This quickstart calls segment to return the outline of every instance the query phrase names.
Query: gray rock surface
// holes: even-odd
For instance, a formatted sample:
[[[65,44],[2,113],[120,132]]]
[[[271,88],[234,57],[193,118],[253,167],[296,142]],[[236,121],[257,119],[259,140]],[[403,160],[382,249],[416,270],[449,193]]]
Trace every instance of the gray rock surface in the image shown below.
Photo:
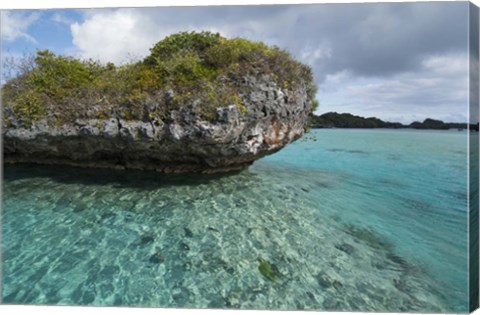
[[[87,167],[152,170],[169,173],[194,172],[208,173],[241,170],[263,156],[276,152],[302,135],[312,106],[312,101],[307,95],[306,87],[302,86],[293,91],[283,90],[267,75],[245,77],[245,83],[254,88],[250,92],[241,95],[246,111],[233,104],[226,104],[216,110],[216,118],[210,121],[201,118],[194,106],[183,109],[172,111],[169,119],[146,121],[128,121],[112,117],[104,120],[84,118],[59,126],[49,125],[45,119],[36,121],[30,128],[26,128],[11,112],[4,112],[12,123],[10,127],[3,129],[4,161],[10,163],[60,164]]]

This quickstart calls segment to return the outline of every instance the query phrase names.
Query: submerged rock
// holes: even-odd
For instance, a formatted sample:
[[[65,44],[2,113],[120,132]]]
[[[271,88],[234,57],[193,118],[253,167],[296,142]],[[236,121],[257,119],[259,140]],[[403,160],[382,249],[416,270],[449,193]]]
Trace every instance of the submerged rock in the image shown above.
[[[355,252],[355,248],[351,245],[347,243],[344,243],[340,244],[334,245],[336,246],[334,247],[341,251],[349,255],[353,254]]]
[[[153,242],[154,241],[154,237],[150,235],[143,235],[140,239],[140,245],[145,245]]]
[[[188,238],[192,238],[193,236],[193,232],[188,228],[184,228],[184,232],[186,237]]]
[[[149,262],[156,264],[159,264],[164,262],[164,258],[160,252],[156,252],[149,258]]]
[[[318,284],[324,289],[330,288],[332,285],[332,280],[328,275],[323,272],[320,272],[316,277]]]

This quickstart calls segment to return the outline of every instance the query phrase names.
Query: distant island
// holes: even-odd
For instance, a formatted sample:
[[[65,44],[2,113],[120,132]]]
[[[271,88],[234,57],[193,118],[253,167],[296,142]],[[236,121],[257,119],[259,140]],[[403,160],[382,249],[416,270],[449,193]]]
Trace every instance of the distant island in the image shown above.
[[[425,119],[423,122],[415,121],[408,125],[397,122],[387,122],[375,117],[369,117],[367,118],[346,113],[329,112],[319,116],[312,114],[310,118],[310,124],[311,128],[392,128],[396,129],[401,128],[424,129],[436,129],[440,130],[455,129],[468,129],[468,123],[463,123],[445,122],[429,118]],[[471,129],[478,131],[478,123],[470,125]]]

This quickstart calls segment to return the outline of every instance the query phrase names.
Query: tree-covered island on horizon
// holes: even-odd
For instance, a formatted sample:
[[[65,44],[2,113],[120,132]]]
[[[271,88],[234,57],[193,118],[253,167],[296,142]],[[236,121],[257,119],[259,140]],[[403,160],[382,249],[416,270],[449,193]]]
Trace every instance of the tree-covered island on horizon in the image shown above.
[[[403,124],[399,122],[388,122],[375,117],[369,117],[367,118],[346,113],[329,112],[321,115],[312,114],[310,118],[310,124],[311,128],[390,128],[397,129],[401,128],[422,129],[434,129],[438,130],[459,129],[466,129],[470,127],[470,129],[478,131],[478,123],[476,124],[461,123],[455,122],[445,122],[438,120],[427,118],[421,122],[415,121],[409,124]]]

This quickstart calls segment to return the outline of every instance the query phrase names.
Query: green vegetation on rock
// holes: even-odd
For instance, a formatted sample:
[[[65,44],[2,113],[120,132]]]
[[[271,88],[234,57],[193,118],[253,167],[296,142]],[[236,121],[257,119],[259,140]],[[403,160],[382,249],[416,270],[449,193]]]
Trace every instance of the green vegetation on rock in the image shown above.
[[[168,119],[174,110],[191,108],[200,114],[205,120],[216,120],[216,108],[232,105],[236,106],[244,114],[247,110],[241,96],[248,93],[251,87],[242,83],[245,75],[271,74],[278,86],[284,90],[293,90],[305,84],[311,100],[315,98],[316,88],[310,68],[294,60],[287,52],[276,47],[270,47],[262,43],[239,38],[227,39],[217,33],[203,32],[182,32],[167,37],[153,46],[150,55],[138,62],[117,66],[112,63],[102,64],[93,60],[79,60],[72,57],[58,56],[47,50],[38,51],[30,70],[7,82],[2,89],[4,107],[9,109],[29,127],[34,121],[45,118],[51,123],[58,125],[73,121],[77,118],[89,118],[103,119],[114,117],[129,120],[155,121]]]

